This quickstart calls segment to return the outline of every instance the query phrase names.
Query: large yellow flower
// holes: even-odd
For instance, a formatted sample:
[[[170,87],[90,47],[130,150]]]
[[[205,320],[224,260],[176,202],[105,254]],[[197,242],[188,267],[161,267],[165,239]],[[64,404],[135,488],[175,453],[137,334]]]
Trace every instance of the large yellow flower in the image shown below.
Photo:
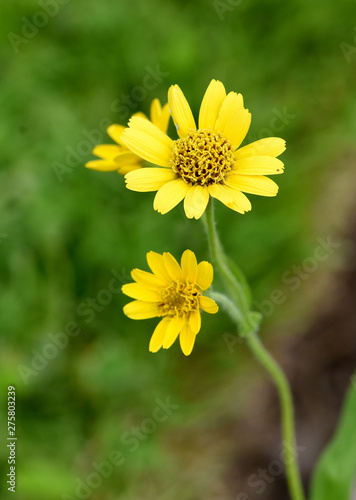
[[[152,273],[136,269],[130,273],[136,283],[124,284],[121,291],[130,297],[136,299],[124,306],[124,312],[130,319],[144,319],[156,317],[162,317],[154,331],[149,346],[150,352],[157,352],[161,347],[168,349],[175,341],[179,335],[181,348],[185,355],[189,355],[193,349],[195,338],[201,327],[201,315],[200,310],[213,314],[219,310],[216,302],[200,293],[210,287],[213,279],[213,266],[204,260],[198,264],[194,253],[186,249],[181,258],[181,266],[170,253],[159,254],[152,251],[147,254],[147,261]]]
[[[133,153],[163,168],[139,169],[126,175],[127,188],[136,191],[158,191],[154,200],[154,208],[164,215],[184,199],[184,208],[187,217],[199,219],[204,212],[210,196],[219,200],[228,207],[242,214],[251,209],[251,203],[243,192],[265,196],[276,196],[279,186],[265,175],[278,174],[283,173],[283,163],[276,158],[285,150],[285,140],[278,138],[264,138],[238,149],[245,137],[250,126],[251,116],[248,110],[244,108],[242,95],[234,92],[226,93],[224,86],[220,81],[212,80],[204,96],[200,109],[198,130],[188,103],[178,85],[171,86],[168,93],[168,102],[179,137],[175,142],[153,124],[139,117],[133,117],[129,123],[129,127],[123,132],[121,140]]]
[[[126,127],[117,124],[113,124],[108,127],[107,131],[110,136],[117,144],[108,145],[104,144],[96,146],[92,153],[102,159],[98,160],[93,160],[86,163],[86,167],[92,169],[105,172],[116,171],[123,175],[131,171],[136,170],[142,167],[142,158],[130,151],[123,142],[121,138],[122,134]],[[159,100],[157,98],[152,101],[150,111],[150,120],[157,128],[163,132],[167,132],[170,116],[168,103],[162,107]],[[138,112],[132,116],[150,121],[144,113]]]

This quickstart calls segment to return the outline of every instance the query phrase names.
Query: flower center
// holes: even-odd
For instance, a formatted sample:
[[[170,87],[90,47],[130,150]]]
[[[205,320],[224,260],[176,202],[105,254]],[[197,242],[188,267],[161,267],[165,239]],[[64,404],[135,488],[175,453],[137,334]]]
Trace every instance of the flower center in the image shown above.
[[[203,186],[223,182],[226,173],[230,171],[235,161],[232,150],[232,145],[221,132],[200,129],[189,133],[187,137],[174,141],[171,162],[171,168],[176,173],[187,183],[199,184]]]
[[[199,302],[198,298],[200,293],[195,285],[185,283],[179,281],[173,282],[166,288],[161,291],[161,302],[158,304],[159,316],[186,316],[191,312],[195,310],[199,307]]]

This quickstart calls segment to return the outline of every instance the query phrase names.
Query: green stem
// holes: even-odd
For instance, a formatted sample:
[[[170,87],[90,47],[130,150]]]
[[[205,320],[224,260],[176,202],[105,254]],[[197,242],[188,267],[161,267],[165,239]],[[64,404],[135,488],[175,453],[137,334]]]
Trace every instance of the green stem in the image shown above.
[[[252,332],[246,338],[247,343],[257,359],[266,369],[276,384],[280,400],[281,408],[283,451],[284,459],[286,470],[286,475],[292,500],[305,500],[305,498],[299,472],[296,448],[295,429],[293,403],[290,387],[287,378],[279,365],[274,359],[261,342],[256,332]]]
[[[244,294],[243,288],[233,275],[216,230],[213,207],[210,208],[203,222],[207,232],[213,263],[220,272],[229,292],[231,299],[224,294],[212,292],[211,297],[221,304],[240,330],[242,324],[245,329],[244,337],[254,355],[270,374],[277,388],[281,407],[283,453],[286,470],[286,475],[289,489],[292,500],[305,500],[302,484],[298,467],[296,447],[294,415],[292,395],[288,381],[282,370],[278,364],[262,344],[257,334],[259,324],[251,322],[252,314],[248,307],[248,303]],[[248,329],[246,332],[246,324]]]
[[[217,292],[210,292],[209,295],[212,299],[221,304],[222,306],[229,315],[234,322],[238,325],[240,324],[242,318],[240,310],[236,307],[232,301],[225,295],[221,293]]]
[[[214,266],[218,269],[226,287],[236,303],[237,306],[241,312],[242,317],[247,318],[249,309],[247,297],[242,285],[235,277],[229,265],[228,259],[225,253],[217,232],[216,227],[214,213],[214,206],[212,198],[209,202],[206,212],[202,219],[208,238],[209,247]]]

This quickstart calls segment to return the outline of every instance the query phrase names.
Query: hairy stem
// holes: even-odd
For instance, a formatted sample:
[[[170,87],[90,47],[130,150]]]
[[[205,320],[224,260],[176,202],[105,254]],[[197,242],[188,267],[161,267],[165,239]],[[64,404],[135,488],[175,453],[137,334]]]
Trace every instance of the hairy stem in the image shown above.
[[[292,395],[287,378],[279,365],[263,345],[257,334],[259,328],[258,323],[251,321],[253,313],[249,310],[248,301],[244,287],[237,279],[230,266],[217,233],[214,217],[214,209],[210,201],[206,216],[203,221],[208,237],[209,245],[214,266],[218,269],[225,284],[229,296],[212,291],[211,296],[223,307],[240,330],[244,331],[243,337],[257,359],[269,373],[275,384],[278,392],[281,408],[281,413],[283,452],[287,481],[292,500],[305,500],[298,465],[296,447],[294,413]]]

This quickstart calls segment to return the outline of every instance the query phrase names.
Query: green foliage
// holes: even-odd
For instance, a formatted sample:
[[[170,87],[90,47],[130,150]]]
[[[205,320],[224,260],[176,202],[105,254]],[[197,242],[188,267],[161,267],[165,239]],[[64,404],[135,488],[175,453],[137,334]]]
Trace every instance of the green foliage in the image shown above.
[[[351,500],[356,474],[356,427],[355,423],[356,407],[356,379],[354,378],[347,393],[339,424],[335,434],[320,458],[314,472],[311,487],[311,496],[310,500]]]

